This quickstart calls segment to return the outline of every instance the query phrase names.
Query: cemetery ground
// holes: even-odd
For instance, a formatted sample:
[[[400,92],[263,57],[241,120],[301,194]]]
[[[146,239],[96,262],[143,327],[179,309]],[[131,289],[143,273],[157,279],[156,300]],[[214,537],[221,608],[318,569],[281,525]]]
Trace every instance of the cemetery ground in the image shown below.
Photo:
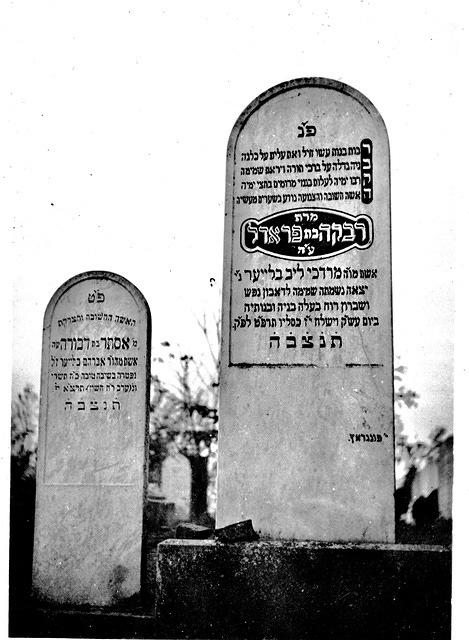
[[[153,615],[155,593],[157,544],[166,539],[175,539],[177,522],[165,522],[164,518],[151,522],[147,521],[144,533],[148,540],[145,556],[145,572],[147,577],[144,597],[135,597],[108,610],[94,607],[45,609],[37,606],[31,597],[31,582],[33,539],[35,486],[34,467],[35,446],[27,440],[28,428],[24,424],[22,445],[13,450],[17,455],[12,456],[10,527],[10,605],[9,634],[14,637],[105,637],[166,637],[164,625]],[[399,519],[396,526],[396,544],[430,546],[449,549],[451,544],[451,519],[438,518],[434,512],[417,526]],[[31,388],[22,394],[22,410],[18,411],[34,430],[34,412],[37,398]],[[199,512],[199,517],[189,518],[210,526],[210,517],[203,518]],[[203,601],[205,584],[202,579],[199,586],[201,602]],[[204,616],[203,606],[199,612],[193,612],[193,616]],[[14,433],[18,434],[18,424],[12,424]],[[413,448],[422,452],[423,442]],[[201,567],[201,577],[205,573]],[[18,444],[18,437],[13,441]],[[212,570],[208,565],[206,571]],[[413,597],[418,598],[418,592]]]
[[[9,635],[13,637],[44,637],[137,638],[152,637],[156,638],[175,637],[167,634],[167,627],[154,611],[156,578],[157,544],[165,539],[174,539],[176,529],[163,529],[152,534],[146,552],[145,570],[147,578],[143,594],[109,608],[89,607],[40,607],[31,598],[31,580],[33,509],[31,486],[12,496],[10,563],[10,604]],[[400,524],[397,529],[397,542],[409,545],[418,545],[422,550],[426,548],[449,549],[450,535],[450,522],[441,520],[417,530],[411,525]],[[212,586],[214,567],[202,561],[202,565],[197,566],[198,585],[200,610],[191,610],[186,628],[190,634],[191,623],[197,629],[193,617],[199,621],[210,618],[205,608],[212,605],[215,612],[222,606],[214,600],[211,605],[207,605],[206,597]],[[427,569],[425,573],[427,579],[434,581],[436,607],[430,617],[439,616],[442,627],[447,624],[448,612],[444,604],[446,594],[441,585],[441,569],[432,571]],[[407,594],[418,601],[419,597],[418,584],[414,584],[413,593]],[[184,600],[184,585],[179,585],[179,597]],[[222,562],[218,569],[221,577],[226,569]],[[387,580],[392,581],[389,564],[387,570]],[[255,635],[245,636],[241,633],[232,637],[262,637]],[[239,547],[253,546],[252,543],[238,543]],[[337,565],[337,558],[334,558],[330,571]],[[188,615],[183,607],[181,613],[182,619]],[[360,610],[359,602],[355,600],[355,610]],[[235,589],[234,597],[241,598],[240,593]],[[177,611],[178,594],[173,603]],[[226,592],[230,593],[230,585],[224,585]],[[346,552],[353,553],[352,544]],[[379,589],[377,580],[372,586]],[[406,577],[401,575],[400,579],[405,583]],[[422,615],[429,615],[425,608]],[[342,579],[337,576],[339,586]],[[353,564],[349,556],[347,562]],[[189,635],[176,637],[193,637]],[[423,554],[421,562],[425,561]]]

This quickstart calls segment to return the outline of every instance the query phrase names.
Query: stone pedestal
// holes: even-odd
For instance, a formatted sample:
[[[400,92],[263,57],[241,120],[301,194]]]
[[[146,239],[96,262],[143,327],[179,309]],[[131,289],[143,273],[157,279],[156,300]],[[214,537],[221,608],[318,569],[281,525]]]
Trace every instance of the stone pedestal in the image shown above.
[[[158,590],[156,612],[164,637],[243,638],[417,638],[450,638],[451,556],[449,549],[441,546],[421,546],[378,544],[333,544],[284,541],[226,544],[209,541],[166,540],[159,545],[157,559]]]

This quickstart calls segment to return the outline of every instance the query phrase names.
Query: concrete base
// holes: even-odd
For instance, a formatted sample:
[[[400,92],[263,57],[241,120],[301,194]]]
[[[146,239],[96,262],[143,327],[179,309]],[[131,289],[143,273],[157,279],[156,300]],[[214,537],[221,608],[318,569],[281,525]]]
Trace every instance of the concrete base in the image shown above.
[[[234,638],[359,638],[401,639],[405,638],[450,639],[451,587],[451,552],[447,547],[373,544],[330,544],[278,541],[226,544],[213,541],[166,540],[158,545],[156,614],[165,637]]]

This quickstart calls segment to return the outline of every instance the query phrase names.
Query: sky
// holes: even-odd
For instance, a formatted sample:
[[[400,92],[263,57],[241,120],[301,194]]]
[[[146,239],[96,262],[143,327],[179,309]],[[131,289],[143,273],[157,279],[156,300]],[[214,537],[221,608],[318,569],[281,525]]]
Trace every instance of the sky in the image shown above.
[[[419,394],[419,407],[402,413],[409,437],[424,437],[436,426],[452,427],[455,262],[455,240],[468,236],[459,224],[468,207],[463,194],[467,182],[465,152],[467,29],[462,2],[329,0],[269,2],[101,1],[11,2],[3,4],[1,16],[3,56],[2,146],[0,180],[6,200],[7,269],[12,301],[10,316],[12,383],[14,394],[29,382],[39,391],[43,311],[55,290],[70,277],[87,270],[108,270],[125,276],[144,293],[152,312],[154,357],[165,339],[194,355],[205,350],[196,318],[217,313],[222,270],[226,146],[231,129],[240,112],[259,94],[278,83],[300,77],[326,77],[347,83],[368,97],[382,114],[388,130],[391,152],[391,184],[394,344],[396,364],[406,366],[405,384]],[[460,336],[466,331],[465,315],[458,312]],[[460,358],[459,369],[468,368]],[[460,397],[468,392],[460,385]]]
[[[437,425],[452,426],[453,263],[455,189],[454,159],[457,122],[440,114],[455,112],[457,101],[457,62],[463,34],[455,16],[434,4],[406,6],[406,20],[393,8],[384,9],[376,3],[286,3],[281,6],[239,3],[231,8],[214,3],[115,3],[111,4],[63,3],[13,5],[11,9],[18,57],[10,86],[13,146],[4,178],[15,197],[11,226],[13,258],[13,386],[16,391],[29,381],[39,388],[42,316],[50,296],[68,277],[92,269],[105,269],[124,275],[142,290],[152,309],[154,346],[167,339],[194,353],[202,347],[196,318],[215,311],[221,278],[226,144],[232,125],[243,108],[258,94],[281,81],[304,76],[324,76],[346,82],[368,96],[386,120],[391,146],[394,328],[396,362],[407,367],[405,383],[419,394],[419,407],[403,416],[409,433],[425,434]]]
[[[181,350],[197,354],[204,347],[196,319],[217,312],[222,273],[226,143],[238,114],[259,94],[277,83],[299,77],[322,76],[345,82],[369,97],[386,121],[391,150],[394,345],[396,364],[406,366],[405,384],[419,394],[419,407],[402,413],[410,437],[424,437],[436,426],[452,427],[453,295],[454,211],[459,207],[459,127],[457,119],[464,29],[456,14],[438,3],[405,3],[351,2],[218,3],[212,2],[90,2],[10,3],[7,23],[15,58],[7,80],[11,145],[1,178],[11,194],[10,235],[12,292],[13,392],[30,382],[39,389],[43,311],[55,290],[70,277],[87,270],[109,270],[125,276],[143,291],[152,311],[154,352],[163,340],[181,344]]]

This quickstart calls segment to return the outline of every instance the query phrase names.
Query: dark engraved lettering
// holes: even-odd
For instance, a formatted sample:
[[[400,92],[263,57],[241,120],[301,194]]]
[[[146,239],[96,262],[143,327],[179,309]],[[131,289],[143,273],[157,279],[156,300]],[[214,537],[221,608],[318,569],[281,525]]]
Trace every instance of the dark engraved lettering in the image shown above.
[[[372,153],[372,141],[369,139],[363,139],[360,146],[361,158],[361,199],[364,204],[370,204],[373,199],[373,176]]]
[[[244,221],[240,230],[240,239],[243,250],[249,253],[257,251],[271,256],[294,260],[317,260],[337,255],[353,249],[367,249],[373,243],[373,223],[370,217],[365,215],[354,216],[336,210],[312,208],[310,209],[293,209],[279,212],[258,220],[251,218]]]

